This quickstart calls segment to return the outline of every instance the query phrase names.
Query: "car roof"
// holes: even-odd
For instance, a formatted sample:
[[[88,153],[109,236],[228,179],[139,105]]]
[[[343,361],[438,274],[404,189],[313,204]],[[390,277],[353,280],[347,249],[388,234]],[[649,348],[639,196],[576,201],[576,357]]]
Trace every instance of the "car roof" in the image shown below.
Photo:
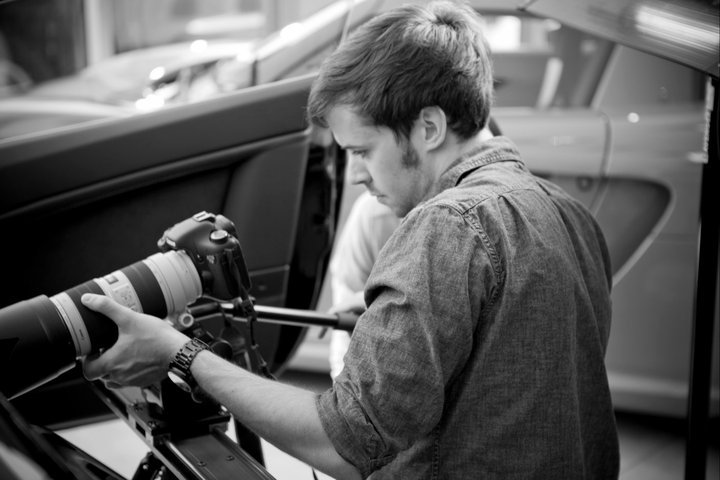
[[[714,0],[605,0],[601,2],[594,0],[575,0],[571,2],[559,0],[528,0],[514,2],[530,13],[557,20],[564,24],[595,35],[678,63],[701,71],[716,78],[719,74],[720,12]]]

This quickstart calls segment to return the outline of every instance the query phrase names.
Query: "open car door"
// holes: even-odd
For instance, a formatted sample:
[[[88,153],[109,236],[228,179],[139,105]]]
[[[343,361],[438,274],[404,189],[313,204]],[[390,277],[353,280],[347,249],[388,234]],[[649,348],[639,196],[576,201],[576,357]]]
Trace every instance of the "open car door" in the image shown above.
[[[259,305],[314,308],[332,240],[343,167],[333,142],[317,140],[305,123],[304,108],[312,78],[308,76],[256,87],[200,103],[184,105],[126,119],[101,121],[0,142],[0,246],[6,255],[0,278],[0,307],[43,294],[49,296],[131,264],[158,252],[157,242],[167,228],[201,211],[222,214],[234,222],[252,283],[251,294]],[[96,399],[76,367],[53,381],[14,400],[15,405],[29,422],[49,426],[68,426],[101,418],[111,413]],[[303,328],[260,324],[255,337],[271,370],[280,371],[305,332]]]

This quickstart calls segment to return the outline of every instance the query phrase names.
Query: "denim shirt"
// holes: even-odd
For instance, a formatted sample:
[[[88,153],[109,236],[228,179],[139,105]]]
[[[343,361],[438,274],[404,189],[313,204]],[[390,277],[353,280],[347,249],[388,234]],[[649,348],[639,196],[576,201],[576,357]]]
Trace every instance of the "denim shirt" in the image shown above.
[[[317,397],[316,405],[324,428],[339,454],[371,479],[617,479],[619,464],[618,441],[604,361],[611,319],[609,255],[601,232],[588,210],[551,183],[533,176],[522,163],[513,144],[501,136],[484,143],[479,150],[457,161],[443,174],[430,196],[407,215],[381,252],[365,288],[367,308],[354,330],[343,370],[330,389]]]

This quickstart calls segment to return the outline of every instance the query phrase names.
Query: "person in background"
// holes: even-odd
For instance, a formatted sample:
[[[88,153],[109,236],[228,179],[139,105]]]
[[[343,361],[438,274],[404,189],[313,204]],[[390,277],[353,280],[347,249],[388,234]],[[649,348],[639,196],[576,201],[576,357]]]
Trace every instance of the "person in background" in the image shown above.
[[[332,306],[329,312],[349,312],[362,313],[365,309],[363,294],[365,285],[377,257],[384,244],[396,228],[400,220],[388,207],[380,203],[366,192],[362,192],[355,200],[340,233],[339,238],[334,248],[329,268],[332,296]],[[350,333],[335,329],[331,334],[329,353],[330,374],[333,379],[339,374],[344,365],[343,359],[350,341]]]
[[[464,3],[446,1],[403,6],[378,15],[358,29],[324,62],[310,92],[307,116],[313,125],[329,128],[336,142],[349,153],[349,177],[403,219],[380,252],[364,289],[366,309],[355,325],[343,367],[328,390],[319,394],[259,377],[224,360],[162,320],[126,309],[105,296],[83,295],[84,305],[110,317],[118,325],[118,341],[99,356],[83,361],[86,378],[104,380],[107,385],[147,385],[166,377],[170,365],[261,437],[308,464],[338,479],[613,479],[619,475],[618,439],[604,361],[611,323],[611,267],[603,234],[591,214],[577,201],[552,184],[530,174],[510,138],[484,136],[493,98],[492,64],[480,17]]]

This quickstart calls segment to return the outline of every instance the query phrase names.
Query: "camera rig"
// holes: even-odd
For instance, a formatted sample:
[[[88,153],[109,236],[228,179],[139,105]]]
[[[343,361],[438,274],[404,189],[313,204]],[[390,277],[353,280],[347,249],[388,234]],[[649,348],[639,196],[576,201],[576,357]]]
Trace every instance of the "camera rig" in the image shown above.
[[[87,292],[107,295],[128,308],[166,319],[188,336],[204,341],[214,353],[251,372],[274,379],[255,340],[254,327],[257,322],[275,323],[305,327],[315,326],[352,331],[357,317],[351,313],[334,315],[286,308],[256,306],[250,292],[251,284],[234,224],[224,216],[201,212],[166,230],[158,242],[159,253],[102,277],[91,280],[50,297],[43,295],[0,309],[0,337],[10,341],[7,363],[0,373],[0,391],[9,398],[20,395],[54,378],[78,364],[78,359],[110,347],[118,337],[117,327],[111,320],[84,307],[79,298]],[[108,389],[100,382],[92,382],[94,390],[105,404],[140,436],[149,448],[149,452],[138,468],[132,480],[212,479],[272,479],[264,468],[259,438],[243,425],[235,421],[225,408],[210,398],[190,395],[167,378],[151,386]],[[237,443],[226,434],[233,421]]]
[[[139,466],[132,480],[175,479],[273,479],[264,467],[259,437],[238,422],[220,405],[210,398],[196,398],[179,389],[167,378],[158,384],[143,388],[106,389],[100,382],[93,382],[99,397],[142,438],[150,450]],[[168,229],[158,243],[161,251],[182,250],[188,253],[201,277],[204,294],[176,319],[176,326],[189,336],[203,340],[213,352],[239,366],[264,377],[274,379],[255,340],[254,327],[257,322],[263,322],[299,326],[315,326],[352,331],[357,317],[353,313],[327,314],[310,311],[256,305],[249,293],[251,287],[250,280],[233,224],[223,216],[202,212]],[[237,441],[232,441],[227,433],[232,423]]]
[[[232,417],[223,407],[209,398],[195,399],[174,385],[168,378],[159,384],[144,388],[130,387],[118,389],[106,389],[101,382],[92,382],[99,397],[142,438],[150,450],[137,469],[133,480],[170,479],[273,479],[264,467],[259,438]],[[356,318],[353,314],[334,315],[317,312],[255,305],[251,311],[245,302],[239,300],[230,302],[204,301],[190,308],[194,317],[193,325],[184,333],[205,341],[216,353],[257,374],[273,378],[254,341],[252,330],[254,321],[299,326],[317,326],[351,331]],[[223,324],[219,336],[210,333],[209,328],[218,329],[218,323]],[[232,424],[237,441],[232,440],[227,434]]]

